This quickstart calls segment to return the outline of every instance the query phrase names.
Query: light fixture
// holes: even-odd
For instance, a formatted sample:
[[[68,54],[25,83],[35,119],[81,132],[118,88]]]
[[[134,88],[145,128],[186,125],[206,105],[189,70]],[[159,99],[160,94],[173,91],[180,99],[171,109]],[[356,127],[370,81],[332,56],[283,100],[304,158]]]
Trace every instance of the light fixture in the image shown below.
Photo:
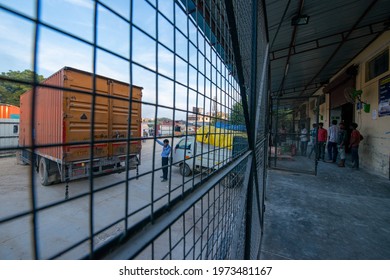
[[[294,26],[300,25],[304,25],[308,24],[309,20],[310,17],[306,15],[296,15],[298,16],[294,16],[291,20],[291,25]]]

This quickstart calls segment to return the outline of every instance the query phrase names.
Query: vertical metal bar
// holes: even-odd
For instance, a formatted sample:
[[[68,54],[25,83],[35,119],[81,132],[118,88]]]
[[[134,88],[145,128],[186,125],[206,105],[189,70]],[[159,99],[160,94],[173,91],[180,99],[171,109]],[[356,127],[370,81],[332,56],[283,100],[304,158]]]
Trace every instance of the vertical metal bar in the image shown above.
[[[218,184],[219,188],[219,191],[222,192],[222,215],[221,228],[223,232],[223,239],[224,237],[227,243],[229,240],[228,237],[229,233],[230,234],[226,229],[230,228],[229,227],[229,223],[230,217],[228,213],[229,196],[226,193],[226,189],[222,188],[221,183]],[[222,247],[224,250],[223,254],[223,258],[225,259],[227,255],[226,255],[228,250],[227,246],[231,246],[232,245],[228,244],[226,246],[222,245]]]
[[[272,162],[271,151],[270,146],[272,142],[272,132],[273,120],[274,118],[272,108],[273,108],[273,104],[274,102],[272,97],[270,95],[269,97],[269,103],[266,109],[267,109],[267,115],[268,115],[266,124],[267,138],[268,142],[266,147],[265,147],[268,154],[268,159],[267,163],[270,168],[272,166]],[[270,78],[268,78],[268,84],[267,91],[270,91],[270,87],[271,83],[270,82]],[[270,70],[269,66],[268,69],[269,70]]]
[[[187,46],[187,78],[186,82],[187,92],[187,121],[188,119],[189,106],[190,94],[190,40],[189,35],[190,37],[189,24],[189,17],[187,14],[186,21],[186,30],[187,34],[184,35],[186,35],[187,43],[186,48]],[[194,176],[195,172],[193,172],[192,175],[192,188],[194,188]],[[183,183],[182,192],[183,197],[184,195],[185,188]],[[188,7],[188,0],[186,0],[186,7]],[[185,146],[187,147],[187,137],[186,140]],[[195,145],[195,144],[196,143],[192,144]]]
[[[234,58],[236,63],[235,63],[237,70],[237,74],[239,82],[240,90],[245,120],[248,136],[248,142],[250,150],[254,151],[254,146],[253,139],[250,137],[251,133],[250,122],[250,118],[247,98],[246,87],[246,83],[245,83],[243,67],[240,48],[236,22],[234,8],[233,4],[233,0],[225,0],[226,11],[229,23],[230,33],[232,39]]]
[[[92,109],[91,116],[91,131],[90,136],[91,140],[90,147],[90,163],[89,186],[89,193],[90,191],[89,200],[90,207],[89,216],[89,229],[90,235],[89,239],[90,245],[90,258],[93,259],[94,251],[94,204],[93,206],[94,200],[94,191],[93,170],[94,152],[95,138],[94,134],[95,128],[95,117],[96,95],[96,71],[97,49],[97,31],[98,9],[98,1],[94,1],[94,22],[93,26],[94,30],[93,37],[93,60],[92,69],[93,67],[92,76],[92,102],[91,111]]]
[[[173,19],[174,29],[173,27],[174,32],[173,36],[174,50],[174,70],[175,90],[175,98],[176,96],[176,88],[177,84],[176,81],[177,75],[176,77],[177,69],[176,65],[177,63],[177,38],[176,34],[178,27],[177,29],[176,16],[176,2],[174,2],[173,5]],[[188,134],[188,110],[186,110],[186,138]],[[185,180],[184,176],[181,177],[182,193],[184,192],[184,188]],[[183,162],[183,169],[184,167],[185,161],[186,151],[184,151]],[[185,141],[185,146],[187,146],[186,143]],[[187,104],[187,109],[188,107],[188,102]]]
[[[197,91],[196,98],[196,106],[199,107],[199,93],[200,95],[199,88],[199,42],[199,31],[197,27],[196,34],[196,93]],[[196,14],[195,20],[197,24],[198,22],[199,13],[198,8],[198,0],[195,0],[195,16]],[[193,169],[191,170],[195,170],[196,156],[195,159],[193,161]],[[194,148],[196,149],[196,138],[194,144],[193,142]],[[197,125],[197,117],[196,119],[195,128]],[[195,150],[195,156],[197,152],[196,150]]]
[[[170,204],[171,200],[172,177],[173,157],[173,152],[175,139],[175,134],[176,114],[176,73],[174,73],[174,80],[173,99],[172,118],[173,116],[172,125],[172,131],[171,144],[170,142],[171,148],[171,152],[168,158],[169,158],[168,162],[169,166],[168,183],[168,191],[167,195],[168,201],[168,205]],[[176,57],[176,53],[174,50],[174,66],[175,68]],[[172,5],[175,5],[174,1]],[[157,12],[158,10],[158,5],[157,7]],[[158,19],[157,17],[157,21],[158,23]]]
[[[30,138],[31,137],[32,154],[31,152],[32,159],[31,160],[30,177],[31,191],[30,193],[31,197],[32,219],[32,231],[33,255],[36,260],[40,258],[39,246],[38,233],[37,222],[38,224],[38,212],[36,209],[36,195],[37,197],[35,182],[35,174],[34,165],[36,162],[37,157],[35,154],[35,111],[37,87],[38,83],[37,76],[38,52],[39,48],[38,44],[39,38],[39,27],[40,18],[41,4],[40,0],[37,0],[35,10],[36,15],[34,33],[33,65],[33,78],[32,99],[31,120],[32,126]]]
[[[207,81],[206,73],[207,61],[207,57],[206,52],[207,44],[205,36],[203,38],[203,67],[204,71],[203,76],[203,92],[204,96],[203,101],[203,108],[206,108],[206,101],[207,97],[206,93]],[[204,151],[204,147],[205,146],[201,145],[201,165],[200,169],[202,170],[204,156],[203,155]],[[206,10],[204,2],[201,3],[203,4],[202,11],[203,15],[207,14],[206,13]],[[203,24],[203,30],[206,30],[206,20],[204,17]],[[201,180],[203,180],[203,174],[201,171]],[[202,135],[202,140],[204,136],[205,135]]]
[[[159,95],[159,91],[158,84],[159,80],[158,53],[158,9],[155,9],[155,17],[156,15],[155,22],[156,33],[155,39],[156,37],[155,44],[155,61],[156,65],[155,80],[155,98],[156,102],[155,119],[155,127],[153,151],[152,158],[153,156],[153,162],[152,181],[151,185],[150,202],[150,216],[152,224],[154,221],[154,199],[155,167],[155,155],[156,143],[157,135],[156,137],[157,129],[157,121],[159,105],[159,101],[158,97]],[[158,0],[156,4],[158,8]],[[161,167],[162,165],[162,159],[161,161]]]
[[[221,201],[221,188],[218,188],[214,187],[214,191],[215,189],[218,193],[217,194],[216,207],[216,211],[217,211],[215,216],[216,224],[216,236],[217,244],[221,244],[223,243],[219,241],[221,241],[223,232],[222,233],[221,216],[221,203],[223,206],[223,203]],[[217,246],[216,247],[216,256],[220,256],[216,258],[220,258],[221,253],[221,246],[219,245]]]
[[[216,203],[217,203],[216,192],[216,188],[213,188],[213,206],[212,227],[212,232],[213,230],[212,236],[213,234],[212,243],[212,257],[215,258],[218,247],[217,249],[216,247],[214,251],[214,249],[216,241],[218,238],[218,236],[216,232],[216,227],[217,211],[218,211]]]
[[[169,241],[169,259],[172,260],[172,230],[171,225],[168,229]]]
[[[171,198],[172,178],[173,157],[173,153],[174,145],[176,139],[175,135],[176,119],[176,85],[174,85],[174,90],[173,94],[174,94],[173,100],[172,113],[172,131],[170,147],[171,145],[171,151],[169,155],[168,156],[168,177],[168,195],[167,193],[168,199],[168,204],[170,204]],[[158,7],[158,2],[157,0],[156,6],[158,14],[157,15],[156,21],[158,22],[159,11]],[[176,55],[174,51],[174,60]],[[176,81],[174,78],[174,83],[176,83]],[[175,5],[174,1],[172,5]],[[175,78],[175,73],[174,76]]]
[[[269,112],[267,113],[265,117],[264,133],[263,156],[263,164],[262,168],[263,176],[263,184],[262,205],[262,213],[263,218],[262,220],[264,224],[265,201],[266,200],[267,180],[267,155],[269,156],[268,152],[269,142],[268,132],[270,119],[272,119],[270,116]],[[270,79],[268,74],[268,83],[267,87],[264,87],[265,91],[266,92],[262,94],[265,94],[264,100],[265,100],[264,108],[265,110],[269,110],[271,101],[272,100],[269,94],[268,95],[270,84]],[[267,60],[267,64],[266,69],[268,69],[268,73],[270,73],[270,65],[268,62],[268,58]],[[269,57],[269,50],[270,50],[267,46],[267,49],[266,56]],[[261,228],[263,234],[263,223]]]
[[[183,234],[183,240],[182,238],[183,244],[183,260],[185,259],[186,253],[186,226],[185,217],[185,213],[182,214],[182,218],[183,228],[182,226],[183,232],[182,230]]]
[[[129,71],[130,91],[129,112],[129,116],[127,126],[127,135],[126,162],[125,167],[126,165],[126,170],[125,177],[126,175],[125,190],[125,212],[124,219],[125,225],[124,232],[125,234],[128,228],[128,223],[129,201],[129,167],[130,169],[129,162],[130,147],[131,129],[132,105],[133,89],[132,91],[133,81],[133,63],[132,59],[133,55],[132,47],[133,41],[133,2],[134,1],[130,0],[129,21],[130,19],[129,30]]]
[[[200,211],[201,215],[200,226],[200,233],[201,231],[200,238],[200,259],[203,259],[203,242],[204,236],[203,238],[204,232],[204,205],[203,207],[204,199],[204,195],[200,200]]]
[[[254,129],[255,125],[255,119],[256,115],[255,111],[256,105],[256,91],[257,83],[256,79],[257,75],[257,10],[257,0],[253,0],[252,3],[252,55],[255,55],[252,59],[251,72],[251,99],[250,106],[251,110],[249,111],[252,115],[250,126],[250,134],[247,134],[251,140],[250,143],[253,145],[249,148],[255,152],[255,133]],[[255,191],[257,196],[259,195],[258,185],[258,181],[256,169],[256,155],[254,155],[251,168],[251,172],[249,178],[247,199],[246,208],[246,224],[244,258],[247,259],[251,259],[252,230],[253,212],[253,192]],[[257,200],[259,203],[259,197],[257,197]]]
[[[173,54],[174,58],[173,65],[173,72],[174,70],[173,77],[174,86],[173,91],[174,96],[173,98],[174,108],[176,108],[176,104],[177,84],[177,75],[176,73],[177,71],[176,66],[177,62],[176,35],[176,4],[177,3],[173,2],[173,8],[172,6],[173,12]],[[171,201],[171,190],[172,186],[171,185],[171,181],[169,183],[168,201],[169,205]],[[171,176],[170,174],[170,181],[171,180]],[[172,144],[172,149],[173,147],[173,142]],[[187,126],[186,124],[186,128],[187,130]]]
[[[315,136],[315,145],[314,149],[315,155],[315,176],[317,176],[318,168],[318,131],[319,115],[319,111],[320,103],[319,105],[320,100],[320,96],[317,96],[316,101],[316,110],[317,108],[316,116],[316,120],[317,128],[316,126],[317,132]]]
[[[206,250],[206,259],[209,259],[210,245],[210,190],[207,194],[207,227]]]
[[[193,205],[192,208],[193,212],[192,210],[193,224],[192,229],[193,237],[192,235],[193,241],[193,245],[192,252],[193,250],[193,255],[192,259],[195,260],[196,250],[195,251],[196,245],[196,236],[195,232],[196,222],[196,216],[195,205]]]
[[[275,121],[275,127],[273,128],[275,132],[274,131],[274,136],[272,140],[274,148],[274,167],[278,166],[277,165],[277,154],[278,142],[279,134],[278,136],[279,118],[280,100],[279,96],[278,98],[277,96],[275,115],[276,120]],[[271,108],[271,112],[272,110],[274,108]],[[274,115],[273,113],[272,115]]]
[[[211,111],[213,102],[213,52],[211,44],[211,40],[210,43],[208,47],[210,56],[209,61],[209,69],[210,73],[209,82],[210,87],[209,92],[210,96],[209,97],[209,111]],[[214,170],[216,159],[216,154],[217,152],[219,156],[219,149],[217,150],[216,146],[213,146],[212,155],[213,159],[213,163],[212,164]],[[209,6],[211,10],[210,13],[210,20],[209,24],[210,28],[212,25],[212,21],[213,13],[212,15],[213,10],[211,9],[216,6],[211,4],[211,0],[209,0]],[[209,123],[209,132],[210,130],[211,131],[211,123]],[[216,138],[217,134],[215,130],[214,133],[214,137]],[[209,160],[210,151],[208,151],[209,155],[207,157]],[[210,135],[213,134],[210,131],[210,133]],[[203,117],[203,121],[204,123],[204,119]],[[209,166],[209,162],[208,160],[208,164]]]

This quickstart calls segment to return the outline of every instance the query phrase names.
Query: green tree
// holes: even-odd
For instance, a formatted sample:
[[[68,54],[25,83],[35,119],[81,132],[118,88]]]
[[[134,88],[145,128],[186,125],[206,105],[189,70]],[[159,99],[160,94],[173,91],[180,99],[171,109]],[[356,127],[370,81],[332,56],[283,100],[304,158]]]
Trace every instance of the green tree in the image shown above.
[[[230,115],[230,118],[231,124],[238,125],[245,125],[245,120],[243,107],[241,102],[236,102],[232,107],[232,111]]]
[[[2,72],[0,75],[0,103],[4,103],[13,105],[20,106],[20,95],[30,89],[32,85],[15,82],[18,81],[32,83],[34,82],[34,72],[27,69],[23,71],[13,71],[11,70],[7,72]],[[38,82],[44,81],[44,76],[36,74],[36,78]],[[15,80],[16,81],[11,81],[3,79],[3,78]]]

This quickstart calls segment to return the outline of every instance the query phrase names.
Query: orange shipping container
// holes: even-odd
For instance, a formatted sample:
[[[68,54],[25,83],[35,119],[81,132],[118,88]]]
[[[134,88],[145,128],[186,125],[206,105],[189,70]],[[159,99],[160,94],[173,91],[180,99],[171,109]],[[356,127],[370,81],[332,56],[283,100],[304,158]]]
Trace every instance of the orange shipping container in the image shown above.
[[[34,135],[34,146],[40,146],[33,151],[38,155],[35,163],[38,168],[42,184],[46,185],[56,181],[64,181],[89,176],[91,168],[94,174],[117,172],[122,171],[126,166],[125,161],[127,157],[129,161],[128,167],[132,169],[140,164],[141,142],[141,109],[142,87],[131,86],[125,83],[101,76],[95,76],[95,88],[96,96],[93,110],[93,74],[72,68],[65,67],[54,74],[43,82],[43,86],[37,87],[35,92],[34,119],[34,133],[32,133],[31,111],[33,107],[33,91],[31,90],[22,95],[20,101],[21,105],[19,146],[28,148],[32,146],[31,136]],[[24,149],[21,156],[22,161],[32,163],[31,149]],[[92,143],[91,138],[92,127],[95,142],[93,148],[94,162],[91,166],[89,162]],[[126,154],[129,143],[129,155]]]
[[[16,116],[20,114],[20,108],[16,106],[7,104],[0,104],[0,118],[4,118],[8,119],[14,117],[12,116]]]

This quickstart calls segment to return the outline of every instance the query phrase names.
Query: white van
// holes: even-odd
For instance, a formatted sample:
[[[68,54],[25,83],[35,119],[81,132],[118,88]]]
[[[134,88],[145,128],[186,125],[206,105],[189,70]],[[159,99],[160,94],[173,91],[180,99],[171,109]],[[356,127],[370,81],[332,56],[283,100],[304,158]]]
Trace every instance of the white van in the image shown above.
[[[204,143],[196,141],[195,136],[185,136],[187,137],[182,137],[174,149],[173,156],[173,165],[180,167],[180,174],[183,176],[190,176],[193,171],[197,171],[201,172],[205,171],[216,170],[222,167],[230,161],[232,157],[232,150],[225,147],[219,147]]]

